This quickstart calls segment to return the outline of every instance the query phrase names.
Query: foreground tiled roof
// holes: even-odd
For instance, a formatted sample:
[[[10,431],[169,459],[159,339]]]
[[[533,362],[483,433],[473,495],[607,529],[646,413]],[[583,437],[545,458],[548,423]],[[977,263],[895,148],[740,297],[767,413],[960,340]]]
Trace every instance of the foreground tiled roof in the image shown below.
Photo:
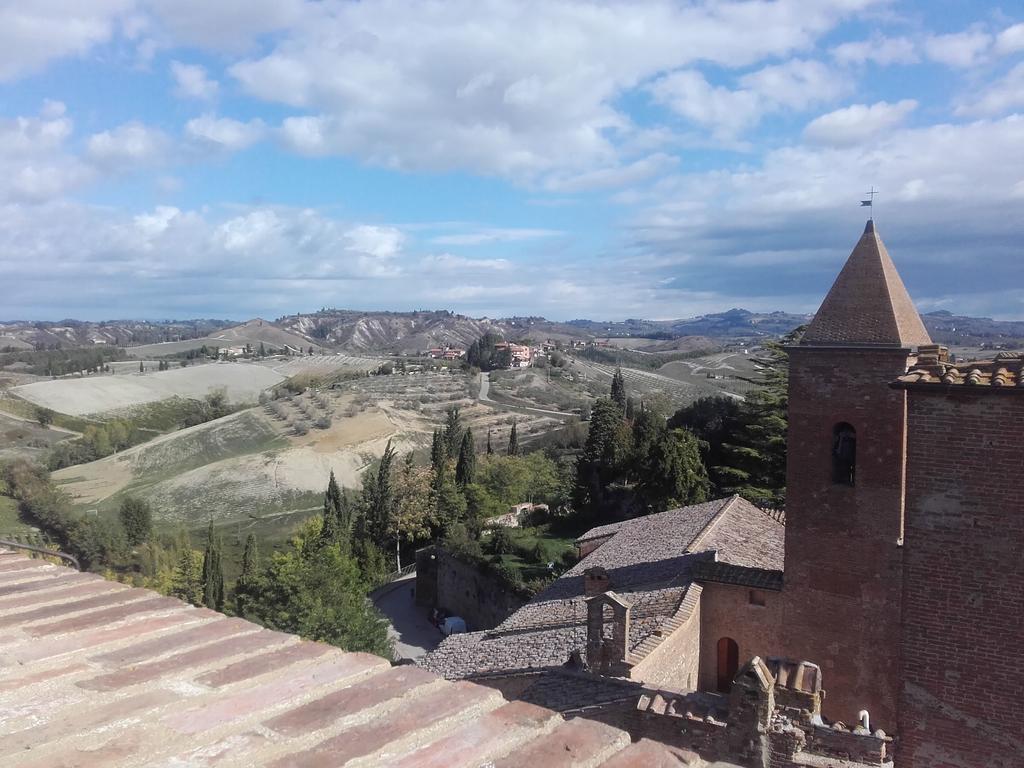
[[[393,667],[381,658],[305,641],[152,593],[0,551],[0,765],[48,768],[135,766],[339,766],[349,764],[404,766],[651,766],[679,764],[677,752],[646,741],[630,746],[627,733],[584,718],[566,722],[555,713],[525,702],[507,703],[496,690],[467,683],[451,683],[413,666]]]
[[[931,343],[929,336],[897,271],[881,239],[875,230],[873,222],[869,220],[861,237],[801,340],[802,345],[875,345],[909,347]]]
[[[694,563],[711,558],[712,550],[719,561],[752,568],[782,568],[784,526],[738,496],[733,496],[617,523],[609,539],[493,630],[449,636],[421,662],[424,667],[453,680],[498,672],[525,671],[563,666],[572,652],[586,647],[586,614],[583,571],[598,565],[607,570],[613,591],[632,605],[629,647],[637,661],[652,652],[666,634],[657,632],[681,624],[692,610],[701,590],[692,584]],[[605,537],[608,525],[587,532],[581,539]]]
[[[1024,393],[1024,353],[1016,352],[1001,352],[992,360],[952,363],[934,356],[920,357],[917,364],[906,374],[898,378],[898,384],[916,387],[922,385],[926,388],[967,387],[977,387]]]

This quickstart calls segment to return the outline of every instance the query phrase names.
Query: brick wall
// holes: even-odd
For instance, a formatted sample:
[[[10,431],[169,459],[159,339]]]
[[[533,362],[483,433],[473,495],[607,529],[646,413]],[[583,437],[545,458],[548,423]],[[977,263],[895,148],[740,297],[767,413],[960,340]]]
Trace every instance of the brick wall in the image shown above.
[[[833,348],[793,348],[790,361],[785,584],[782,615],[783,653],[794,658],[811,660],[822,666],[829,691],[823,710],[826,716],[853,723],[860,708],[870,710],[874,724],[894,731],[899,668],[898,659],[901,588],[901,549],[903,488],[905,459],[906,399],[904,391],[891,389],[887,383],[906,370],[907,357],[900,349]],[[857,440],[856,479],[854,487],[832,483],[832,428],[842,421],[855,427]]]
[[[765,658],[778,655],[781,647],[779,617],[781,595],[777,592],[761,590],[759,594],[764,596],[765,606],[752,605],[749,600],[750,588],[708,582],[704,584],[701,602],[701,641],[698,686],[701,690],[715,691],[717,683],[717,645],[720,638],[729,637],[736,641],[738,648],[738,658],[741,664],[756,655]]]
[[[901,697],[899,765],[917,768],[963,768],[970,765],[1003,768],[1024,765],[1024,507],[1021,497],[1024,457],[1020,426],[1024,423],[1024,392],[958,388],[950,392],[914,390],[909,393],[910,442],[908,464],[903,645],[904,685]]]

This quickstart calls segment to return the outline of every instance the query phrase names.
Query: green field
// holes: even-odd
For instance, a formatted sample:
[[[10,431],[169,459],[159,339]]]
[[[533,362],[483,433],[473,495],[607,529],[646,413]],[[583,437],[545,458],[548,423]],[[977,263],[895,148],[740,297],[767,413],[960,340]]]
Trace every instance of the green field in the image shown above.
[[[24,540],[26,536],[35,535],[35,529],[30,525],[24,522],[21,518],[16,501],[8,496],[0,496],[0,538],[12,538],[16,540]]]

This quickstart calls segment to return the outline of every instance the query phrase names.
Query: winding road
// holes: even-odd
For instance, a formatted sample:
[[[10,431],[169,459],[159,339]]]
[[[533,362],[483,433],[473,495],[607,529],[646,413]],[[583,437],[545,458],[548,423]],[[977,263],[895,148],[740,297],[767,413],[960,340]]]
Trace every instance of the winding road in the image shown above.
[[[509,404],[491,399],[489,396],[489,388],[490,384],[488,372],[481,372],[480,374],[478,399],[482,402],[505,409],[530,414],[545,416],[553,416],[561,418],[575,418],[576,414],[559,411]]]

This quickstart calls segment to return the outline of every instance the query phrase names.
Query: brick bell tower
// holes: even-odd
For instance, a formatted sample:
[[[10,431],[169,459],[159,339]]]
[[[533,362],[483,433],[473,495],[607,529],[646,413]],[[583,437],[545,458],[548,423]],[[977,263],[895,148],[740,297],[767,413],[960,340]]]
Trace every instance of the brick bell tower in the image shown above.
[[[853,724],[862,708],[869,711],[872,729],[895,730],[900,668],[899,663],[907,422],[906,392],[889,387],[889,383],[906,372],[914,347],[932,343],[871,219],[800,343],[790,350],[785,569],[781,635],[787,655],[820,664],[828,693],[823,708],[825,716]]]

